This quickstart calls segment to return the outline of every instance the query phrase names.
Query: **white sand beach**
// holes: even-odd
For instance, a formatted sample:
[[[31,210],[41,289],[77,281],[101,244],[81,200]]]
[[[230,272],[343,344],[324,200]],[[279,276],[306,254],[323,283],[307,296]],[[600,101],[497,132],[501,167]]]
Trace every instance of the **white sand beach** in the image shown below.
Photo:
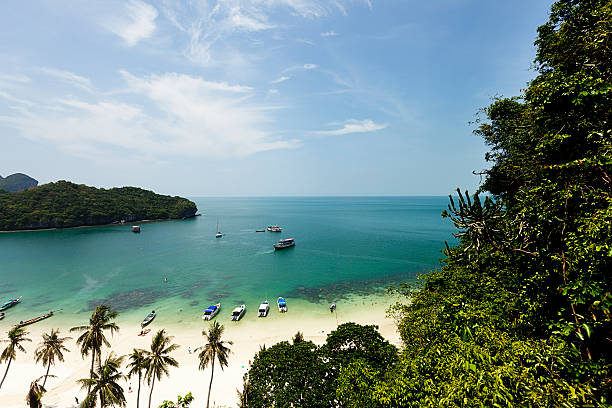
[[[256,318],[256,306],[250,306],[241,322],[231,322],[228,317],[234,305],[222,305],[222,310],[216,318],[225,326],[224,339],[233,341],[229,366],[222,371],[216,366],[211,397],[211,406],[222,407],[235,407],[237,400],[236,390],[242,386],[242,378],[255,354],[263,344],[269,346],[284,340],[290,340],[297,331],[301,331],[306,339],[319,344],[324,343],[327,334],[340,324],[351,321],[363,324],[374,324],[379,326],[380,333],[393,344],[400,345],[400,340],[394,320],[386,316],[386,310],[396,299],[386,295],[374,295],[337,302],[337,313],[330,313],[326,305],[288,299],[289,312],[280,315],[273,304],[268,318]],[[41,333],[48,332],[51,327],[60,328],[60,335],[74,337],[66,343],[71,352],[65,354],[65,362],[51,367],[50,374],[57,376],[48,379],[43,402],[45,407],[66,408],[77,406],[75,396],[81,401],[85,395],[75,380],[87,377],[90,363],[88,358],[83,360],[75,343],[76,333],[69,333],[69,327],[87,323],[78,321],[67,323],[50,319],[46,323],[27,327],[32,342],[24,344],[27,354],[19,353],[12,363],[7,378],[0,392],[1,408],[21,408],[26,406],[25,398],[30,382],[45,373],[45,368],[34,362],[34,351],[41,339]],[[135,348],[149,348],[152,336],[157,330],[163,328],[174,337],[173,342],[182,346],[172,355],[179,363],[179,368],[170,368],[170,376],[155,384],[151,406],[156,407],[167,399],[176,400],[177,396],[192,392],[195,398],[192,407],[205,405],[210,377],[210,368],[199,372],[197,354],[192,351],[205,343],[201,331],[209,325],[196,315],[186,323],[185,316],[180,316],[182,322],[162,327],[154,321],[150,326],[152,332],[141,338],[137,334],[140,330],[139,322],[127,321],[121,315],[117,320],[121,330],[113,336],[107,335],[112,346],[112,351],[119,355],[127,355]],[[124,383],[128,407],[136,407],[137,377]],[[141,388],[141,406],[148,406],[149,389],[146,385]],[[110,348],[103,348],[103,359],[110,352]],[[5,363],[0,366],[0,375],[4,375]],[[1,338],[6,338],[5,327]]]

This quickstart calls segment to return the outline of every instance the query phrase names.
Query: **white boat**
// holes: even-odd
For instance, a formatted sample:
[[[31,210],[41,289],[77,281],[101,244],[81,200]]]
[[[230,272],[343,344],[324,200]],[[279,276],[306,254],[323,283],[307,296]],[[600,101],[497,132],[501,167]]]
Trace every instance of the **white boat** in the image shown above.
[[[259,307],[258,312],[258,317],[265,317],[268,315],[269,309],[269,303],[266,299]]]
[[[219,223],[217,220],[217,227],[216,238],[220,238],[224,235],[219,231]]]
[[[277,301],[278,309],[281,313],[287,312],[287,305],[286,301],[283,297],[279,297]]]
[[[295,246],[295,242],[293,238],[286,238],[288,239],[283,239],[278,241],[278,243],[274,244],[273,247],[277,250],[289,248]]]
[[[243,303],[243,305],[237,307],[232,311],[232,315],[231,317],[232,321],[239,321],[243,316],[245,312],[246,308],[246,307]]]
[[[208,307],[204,312],[202,316],[203,321],[204,320],[212,320],[218,313],[220,309],[220,303],[216,304]]]
[[[268,226],[267,229],[268,231],[273,232],[282,232],[282,228],[279,226]]]
[[[152,312],[148,314],[145,318],[141,323],[141,327],[144,327],[152,322],[152,320],[156,317],[156,313],[153,309]]]
[[[334,313],[332,312],[334,312],[336,308],[336,304],[335,303],[331,303],[330,308],[330,312]]]

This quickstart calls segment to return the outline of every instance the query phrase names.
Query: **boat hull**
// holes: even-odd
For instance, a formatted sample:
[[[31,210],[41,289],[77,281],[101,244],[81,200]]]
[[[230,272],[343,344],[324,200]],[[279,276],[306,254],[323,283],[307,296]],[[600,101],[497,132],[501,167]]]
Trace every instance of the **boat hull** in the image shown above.
[[[141,323],[141,327],[144,327],[151,323],[155,318],[156,316],[156,314],[151,315],[153,316],[150,315],[145,318]]]
[[[278,250],[290,248],[295,246],[295,243],[290,243],[292,244],[275,244],[273,245],[275,250]]]

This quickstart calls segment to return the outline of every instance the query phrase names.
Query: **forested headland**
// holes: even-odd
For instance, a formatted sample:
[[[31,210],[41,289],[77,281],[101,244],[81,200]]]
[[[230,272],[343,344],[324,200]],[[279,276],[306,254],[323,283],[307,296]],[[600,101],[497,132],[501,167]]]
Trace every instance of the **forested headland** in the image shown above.
[[[612,9],[611,1],[562,0],[553,4],[549,21],[538,28],[536,65],[537,75],[518,97],[496,98],[480,115],[475,133],[483,137],[490,149],[485,157],[491,166],[482,173],[484,182],[474,195],[458,190],[443,215],[455,224],[459,246],[446,247],[442,267],[422,277],[418,285],[395,287],[407,300],[396,306],[403,345],[397,352],[365,327],[340,327],[321,348],[309,342],[280,343],[256,354],[251,371],[245,375],[241,404],[250,407],[289,406],[354,407],[611,407],[612,297],[610,291],[612,260]]]
[[[0,229],[5,231],[102,225],[126,221],[178,219],[194,216],[197,210],[195,203],[184,198],[161,195],[137,187],[127,187],[104,189],[75,184],[67,181],[58,181],[14,193],[4,192],[0,193]]]

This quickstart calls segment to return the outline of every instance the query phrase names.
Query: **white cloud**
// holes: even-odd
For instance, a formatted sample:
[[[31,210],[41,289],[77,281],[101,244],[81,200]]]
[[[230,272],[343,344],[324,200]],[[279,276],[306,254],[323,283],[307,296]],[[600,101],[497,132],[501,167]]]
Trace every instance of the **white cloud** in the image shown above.
[[[282,76],[272,81],[271,82],[271,83],[276,84],[284,82],[290,79],[290,77],[288,76]]]
[[[10,74],[0,73],[0,81],[3,82],[10,82],[27,83],[31,82],[31,80],[28,76],[22,75],[16,75]]]
[[[0,91],[0,98],[4,99],[9,102],[11,102],[23,105],[31,106],[32,104],[30,101],[19,98],[16,97],[6,92],[2,91]]]
[[[321,36],[324,37],[329,37],[336,36],[339,34],[332,30],[330,31],[320,33]]]
[[[46,75],[54,77],[63,81],[71,85],[91,92],[94,89],[89,79],[71,72],[67,71],[60,70],[52,68],[39,68],[38,70]]]
[[[247,33],[255,33],[267,30],[281,31],[287,28],[287,21],[290,17],[305,19],[319,19],[338,12],[347,15],[347,6],[364,0],[214,0],[190,2],[179,2],[168,0],[161,0],[160,10],[167,19],[182,33],[188,37],[184,47],[184,55],[195,63],[205,66],[211,66],[219,64],[228,64],[224,58],[218,58],[225,53],[220,50],[233,47],[232,37]],[[314,46],[312,41],[301,39],[296,40]],[[271,37],[277,39],[283,37],[276,32]]]
[[[333,130],[329,130],[315,131],[314,133],[321,135],[342,135],[354,133],[362,133],[378,131],[387,127],[387,124],[377,124],[373,121],[369,119],[362,120],[348,119],[344,124],[342,128]]]
[[[118,14],[103,22],[104,26],[115,34],[122,38],[128,46],[133,46],[152,35],[156,28],[155,20],[158,16],[157,9],[141,0],[128,0],[120,9]]]
[[[304,69],[308,70],[315,69],[319,66],[315,64],[304,64],[303,66],[303,70]]]
[[[279,108],[256,101],[256,96],[251,87],[223,82],[207,81],[200,77],[174,73],[158,75],[138,76],[126,71],[120,71],[127,87],[119,93],[92,93],[87,100],[70,97],[58,98],[51,102],[37,102],[26,109],[0,117],[0,121],[17,129],[24,137],[34,140],[47,142],[70,154],[100,161],[117,157],[133,157],[155,160],[172,156],[209,157],[220,158],[241,157],[267,150],[292,148],[299,145],[299,141],[283,139],[273,133],[274,122],[273,111]]]

